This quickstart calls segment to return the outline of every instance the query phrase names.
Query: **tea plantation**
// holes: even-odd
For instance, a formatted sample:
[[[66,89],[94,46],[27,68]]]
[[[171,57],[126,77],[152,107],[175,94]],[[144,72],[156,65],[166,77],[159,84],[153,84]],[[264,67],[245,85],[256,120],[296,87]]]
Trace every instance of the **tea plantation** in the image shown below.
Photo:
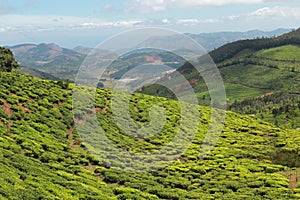
[[[83,113],[95,114],[99,123],[112,143],[124,150],[134,153],[150,153],[161,148],[170,142],[175,136],[180,124],[180,107],[177,101],[139,94],[131,94],[117,93],[125,98],[129,97],[130,118],[139,129],[150,123],[149,108],[155,104],[165,108],[166,116],[166,121],[162,129],[155,135],[147,137],[127,135],[115,122],[112,107],[112,96],[113,92],[107,89],[97,89],[95,95],[95,108],[90,110],[80,110],[74,114],[74,121],[72,110],[72,91],[75,85],[62,82],[44,80],[14,72],[0,72],[0,101],[1,105],[0,114],[0,199],[159,199],[294,199],[300,199],[299,169],[300,165],[300,131],[278,129],[273,125],[242,115],[227,111],[225,126],[216,145],[206,156],[200,157],[202,151],[201,147],[210,121],[211,109],[207,107],[188,105],[199,110],[200,114],[195,137],[184,153],[177,159],[159,170],[151,170],[135,173],[119,170],[112,166],[127,167],[116,154],[113,163],[108,163],[103,159],[98,159],[97,154],[105,152],[95,152],[89,151],[89,144],[81,137],[76,128],[80,129],[81,124],[90,123]],[[92,133],[94,130],[85,130]],[[74,128],[75,121],[78,126]]]

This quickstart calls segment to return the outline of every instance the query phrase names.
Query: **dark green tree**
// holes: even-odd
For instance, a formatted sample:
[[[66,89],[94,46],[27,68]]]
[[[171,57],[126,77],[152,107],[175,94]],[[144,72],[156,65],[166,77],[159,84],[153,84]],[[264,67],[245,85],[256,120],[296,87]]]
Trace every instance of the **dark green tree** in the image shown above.
[[[15,59],[11,50],[3,47],[0,47],[0,71],[11,72],[11,71],[19,66],[18,62]]]

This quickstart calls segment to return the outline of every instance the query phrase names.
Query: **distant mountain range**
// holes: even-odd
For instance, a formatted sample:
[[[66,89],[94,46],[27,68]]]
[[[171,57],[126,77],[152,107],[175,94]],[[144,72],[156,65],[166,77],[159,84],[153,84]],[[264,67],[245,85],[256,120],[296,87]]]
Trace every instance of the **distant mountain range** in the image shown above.
[[[197,42],[208,52],[216,48],[223,46],[224,44],[240,40],[248,39],[252,39],[265,37],[269,38],[278,36],[291,31],[291,29],[278,29],[271,31],[267,32],[258,30],[253,30],[245,32],[222,32],[208,33],[204,33],[196,34],[186,33],[187,36],[193,39]],[[146,44],[154,44],[157,46],[166,46],[169,48],[167,49],[172,49],[177,51],[179,50],[175,48],[177,47],[179,42],[184,43],[187,41],[184,38],[177,35],[173,35],[175,36],[153,37],[149,38],[149,39],[143,42]],[[179,45],[184,47],[184,44]],[[185,48],[188,49],[188,47]]]
[[[22,44],[10,47],[9,47],[13,52],[17,60],[22,66],[21,71],[39,77],[44,78],[46,77],[52,79],[74,80],[76,74],[79,68],[86,57],[93,49],[79,46],[73,49],[69,49],[61,47],[56,44],[43,44]],[[288,29],[279,29],[269,32],[265,32],[257,30],[245,32],[222,32],[212,33],[190,34],[185,34],[188,36],[197,41],[208,51],[221,46],[229,42],[244,39],[249,39],[261,37],[271,37],[280,35],[289,31]],[[169,46],[169,49],[174,49],[174,53],[180,52],[180,55],[193,53],[187,49],[176,49],[174,41],[177,43],[184,42],[176,40],[177,36],[172,36],[155,38],[155,37],[150,38],[143,42],[144,44],[151,43],[161,43],[165,46]],[[118,65],[113,67],[110,71],[113,71],[112,79],[118,77],[128,69],[132,69],[131,63],[127,63],[128,67],[124,66],[117,61]],[[94,52],[95,59],[111,59],[117,56],[114,52],[99,49]],[[162,60],[166,60],[164,54],[162,59],[161,56],[155,56],[154,61],[159,62]],[[149,61],[149,56],[147,59],[145,54],[142,60],[140,55],[138,55],[140,60],[145,61]],[[179,67],[178,63],[175,67]],[[143,62],[138,64],[143,64]]]

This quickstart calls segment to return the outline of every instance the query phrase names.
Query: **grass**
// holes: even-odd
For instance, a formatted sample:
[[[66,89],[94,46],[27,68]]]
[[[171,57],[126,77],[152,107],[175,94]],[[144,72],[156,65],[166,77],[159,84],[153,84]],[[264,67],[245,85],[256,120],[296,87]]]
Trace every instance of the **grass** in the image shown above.
[[[227,98],[229,101],[229,103],[231,103],[235,101],[239,101],[243,99],[249,98],[254,96],[258,96],[266,93],[268,91],[257,88],[253,88],[241,85],[235,84],[225,84]]]
[[[296,62],[300,62],[300,49],[298,46],[290,45],[285,45],[287,46],[283,46],[269,49],[258,51],[258,52],[254,54],[259,57],[266,58],[273,60],[284,61]]]
[[[232,103],[235,101],[239,101],[248,98],[265,94],[268,91],[266,90],[259,89],[257,88],[253,88],[241,85],[235,84],[225,84],[225,88],[227,101],[230,105]],[[210,96],[209,92],[208,91],[204,91],[206,92],[198,93],[196,95],[201,102],[203,102],[203,100],[208,100]]]

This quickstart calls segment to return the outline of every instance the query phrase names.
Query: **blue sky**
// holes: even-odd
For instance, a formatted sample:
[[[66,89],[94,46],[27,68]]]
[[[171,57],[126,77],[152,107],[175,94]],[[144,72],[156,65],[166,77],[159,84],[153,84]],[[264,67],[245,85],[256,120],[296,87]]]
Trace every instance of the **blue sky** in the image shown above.
[[[122,31],[138,28],[147,27],[160,27],[172,29],[179,32],[186,33],[194,33],[228,31],[244,31],[258,29],[267,31],[279,28],[296,28],[300,26],[300,2],[297,0],[129,0],[119,1],[113,0],[109,1],[105,0],[79,0],[75,1],[67,0],[0,0],[0,45],[12,45],[22,43],[28,43],[53,42],[68,47],[73,47],[79,45],[92,46],[97,44],[106,38]]]

